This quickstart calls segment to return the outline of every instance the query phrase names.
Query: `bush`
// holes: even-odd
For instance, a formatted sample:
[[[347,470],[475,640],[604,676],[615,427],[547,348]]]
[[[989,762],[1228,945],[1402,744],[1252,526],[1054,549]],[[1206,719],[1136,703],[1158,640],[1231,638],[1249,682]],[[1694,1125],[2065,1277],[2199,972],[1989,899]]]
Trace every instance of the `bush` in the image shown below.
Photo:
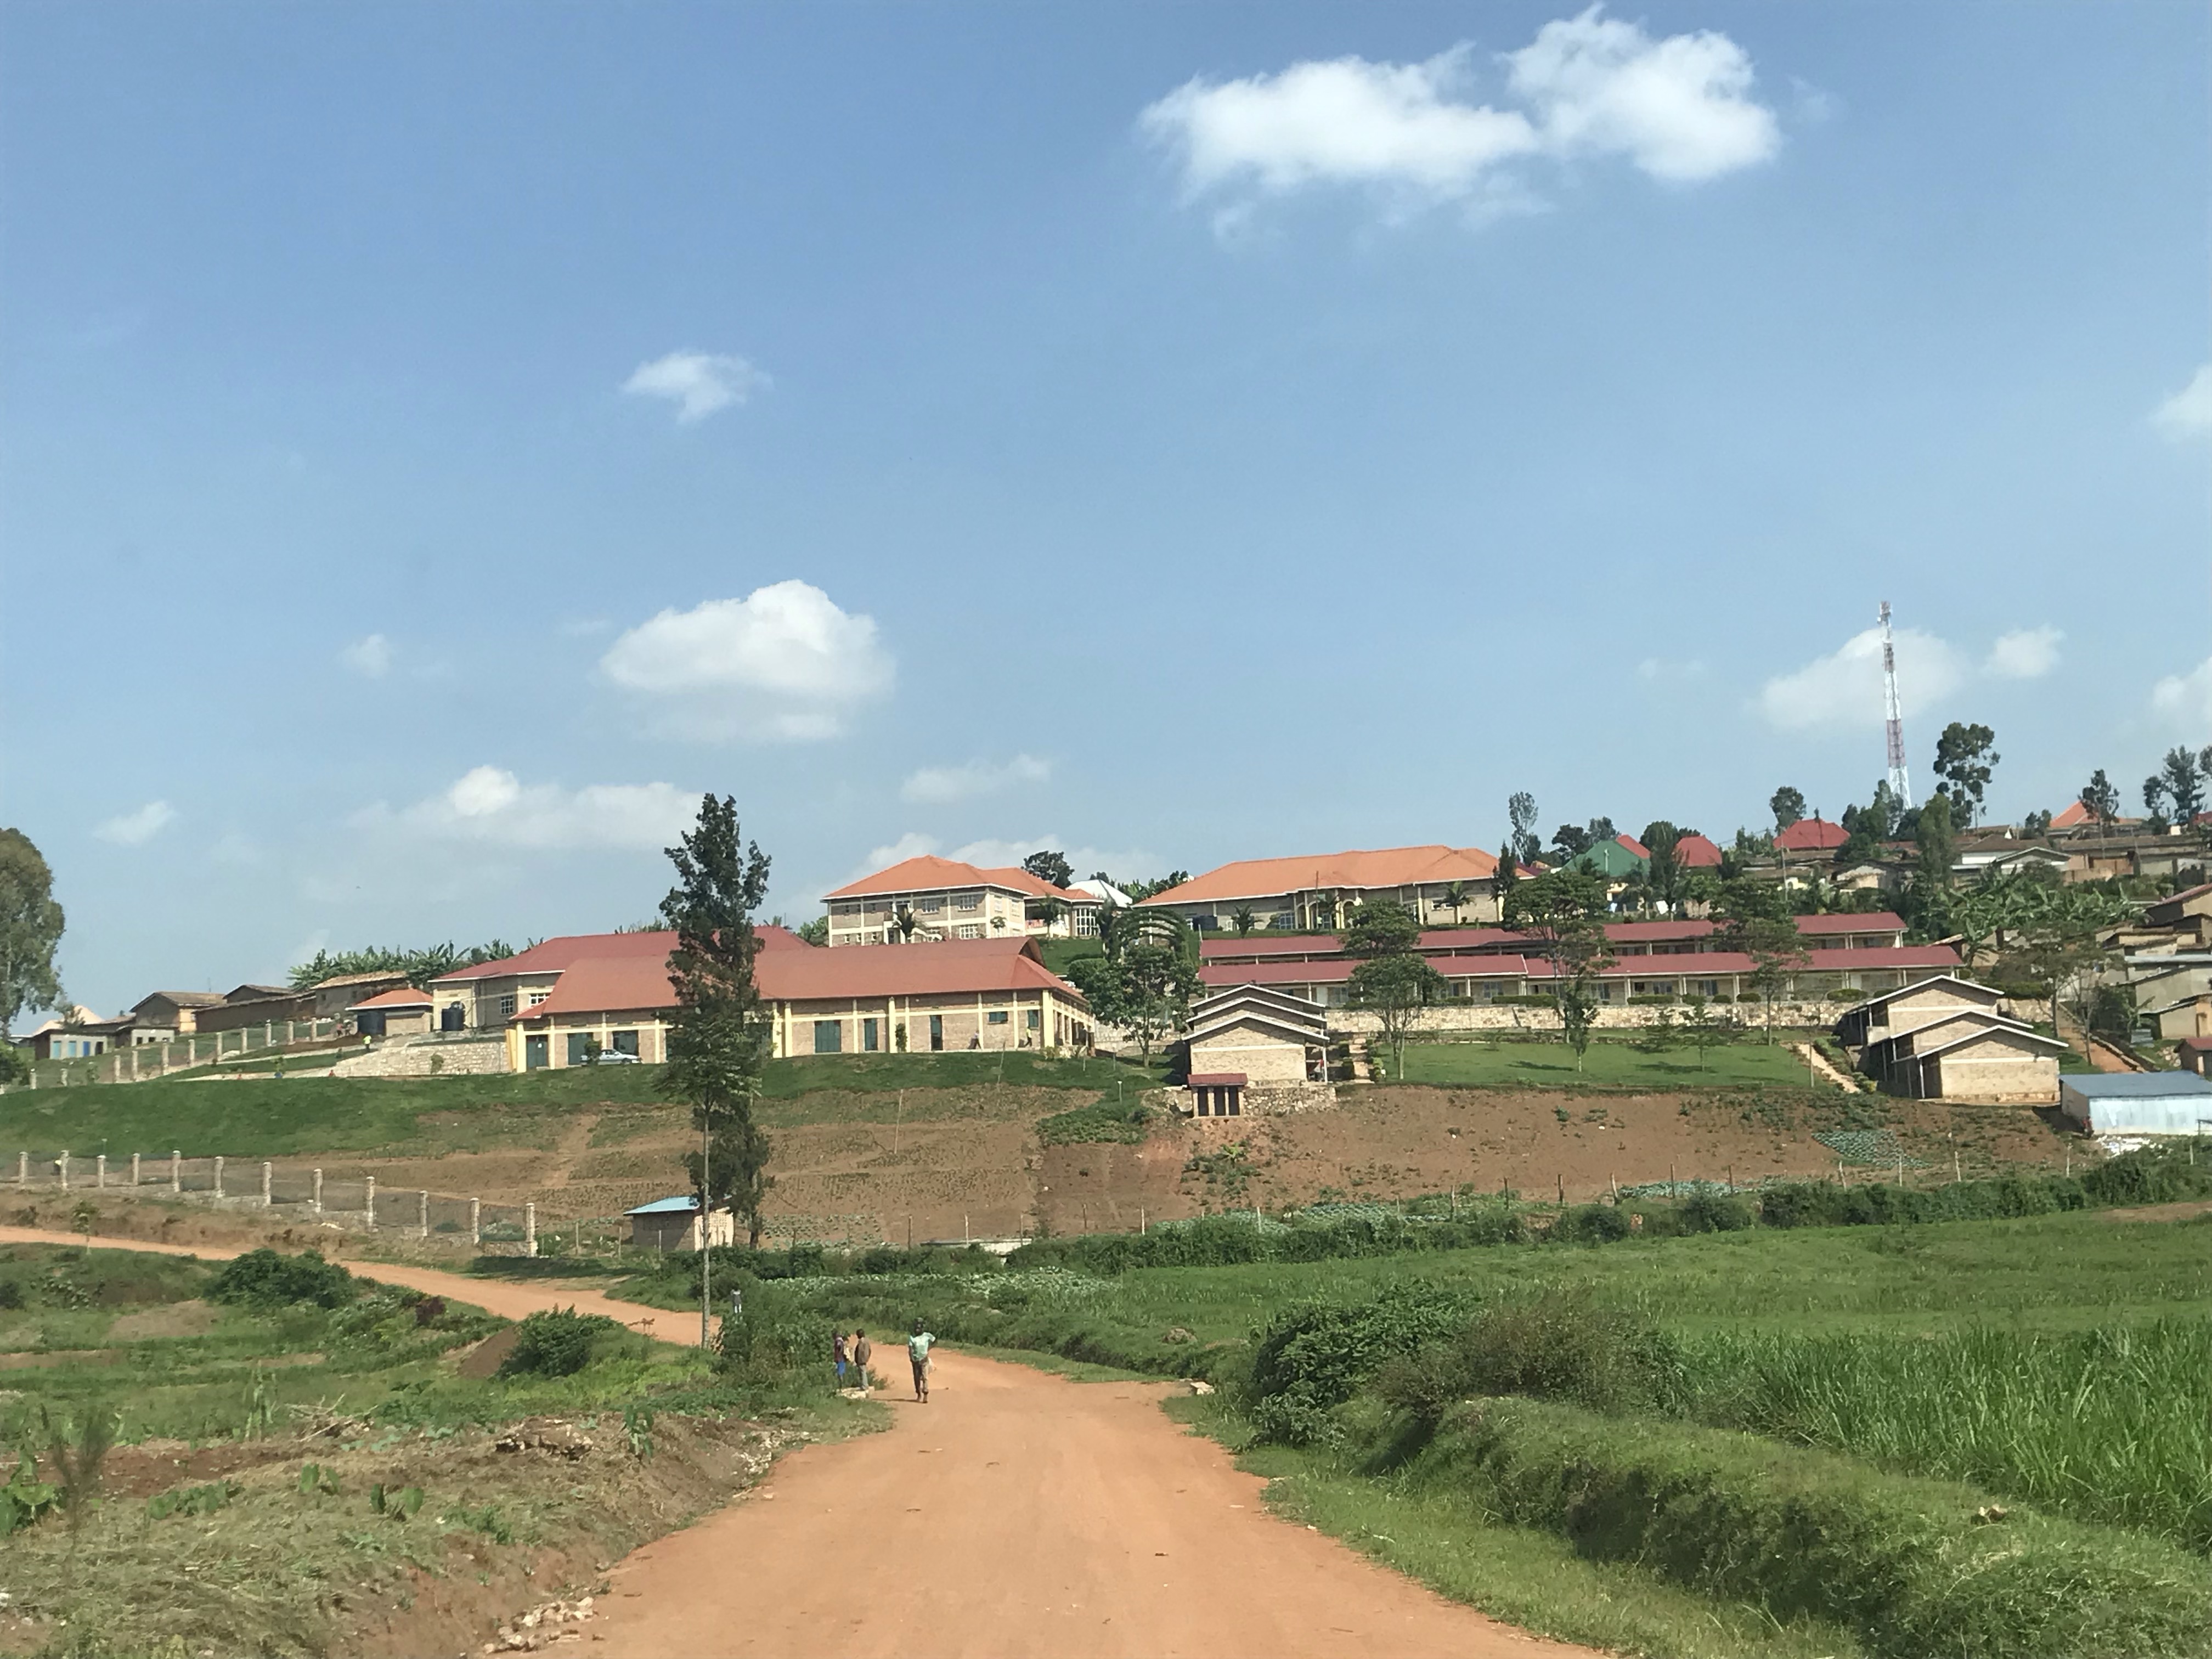
[[[1045,1146],[1091,1143],[1139,1143],[1144,1139],[1155,1112],[1140,1103],[1100,1100],[1090,1105],[1043,1118],[1036,1124],[1039,1141]]]
[[[594,1343],[605,1333],[618,1332],[621,1327],[605,1316],[580,1315],[573,1310],[556,1309],[528,1315],[518,1327],[515,1344],[497,1368],[500,1376],[535,1376],[555,1377],[574,1375],[590,1364]]]
[[[1479,1313],[1448,1340],[1382,1370],[1376,1390],[1387,1402],[1432,1425],[1453,1405],[1475,1395],[1519,1395],[1568,1401],[1592,1409],[1613,1412],[1646,1404],[1662,1391],[1678,1367],[1673,1344],[1662,1333],[1632,1313],[1595,1306],[1587,1287],[1571,1292],[1551,1291],[1492,1304]]]
[[[361,1294],[363,1285],[343,1267],[327,1261],[315,1250],[289,1257],[264,1246],[230,1261],[218,1272],[206,1293],[211,1300],[266,1311],[303,1303],[331,1310],[350,1302]]]
[[[1740,1199],[1720,1194],[1698,1193],[1681,1201],[1676,1207],[1675,1218],[1680,1231],[1686,1233],[1743,1231],[1753,1226],[1757,1218],[1751,1206]]]
[[[1559,1243],[1606,1243],[1626,1238],[1632,1230],[1629,1215],[1613,1205],[1590,1204],[1570,1208],[1560,1214],[1549,1236]]]
[[[1974,1488],[1879,1474],[1836,1456],[1784,1448],[1752,1436],[1604,1418],[1561,1404],[1496,1400],[1453,1413],[1399,1477],[1410,1488],[1431,1490],[1497,1519],[1559,1533],[1586,1557],[1628,1562],[1705,1593],[1761,1606],[1780,1622],[1807,1614],[1855,1628],[1867,1653],[1884,1659],[2069,1659],[2201,1656],[2212,1620],[2212,1576],[2203,1563],[2160,1539],[1994,1507]]]
[[[1408,1284],[1391,1287],[1370,1303],[1351,1304],[1310,1304],[1279,1313],[1258,1332],[1243,1391],[1252,1421],[1262,1437],[1290,1444],[1311,1443],[1334,1437],[1328,1413],[1392,1360],[1402,1359],[1448,1337],[1466,1321],[1470,1306],[1465,1294],[1431,1285]]]

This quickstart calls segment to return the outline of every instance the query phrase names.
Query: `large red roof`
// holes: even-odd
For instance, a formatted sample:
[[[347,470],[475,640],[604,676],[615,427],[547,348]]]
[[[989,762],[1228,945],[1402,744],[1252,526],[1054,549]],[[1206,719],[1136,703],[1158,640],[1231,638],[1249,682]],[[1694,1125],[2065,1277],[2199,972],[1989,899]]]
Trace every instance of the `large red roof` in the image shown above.
[[[992,886],[1038,898],[1053,898],[1069,904],[1095,905],[1101,902],[1094,895],[1059,887],[1020,867],[982,867],[933,855],[919,855],[834,890],[824,899],[832,900],[879,895]]]
[[[1495,875],[1497,859],[1480,848],[1426,846],[1235,861],[1218,867],[1141,902],[1154,906],[1261,898],[1312,890],[1370,890],[1413,885],[1486,881]]]
[[[1255,934],[1249,937],[1207,937],[1200,941],[1201,960],[1211,963],[1277,960],[1334,960],[1342,956],[1342,941],[1337,934]],[[1428,930],[1419,936],[1419,949],[1430,956],[1522,951],[1534,941],[1530,933],[1495,927]],[[1645,921],[1605,923],[1606,936],[1615,945],[1690,945],[1712,937],[1721,925],[1708,919]],[[1905,928],[1903,919],[1891,911],[1794,917],[1799,933],[1809,939],[1858,933],[1900,933]]]
[[[1693,833],[1681,836],[1674,847],[1674,858],[1678,866],[1687,869],[1719,867],[1722,861],[1722,851],[1717,844],[1701,834]]]
[[[1081,995],[1045,968],[1034,942],[1025,937],[830,950],[763,950],[755,961],[755,981],[764,1000],[783,1001],[979,994],[1046,989],[1080,1006]],[[547,1000],[514,1016],[521,1021],[552,1014],[654,1010],[674,1006],[675,994],[665,963],[635,956],[581,958],[563,970]]]
[[[678,936],[672,929],[560,937],[545,940],[514,957],[457,969],[432,981],[433,985],[507,976],[560,972],[584,959],[645,959],[664,961],[675,947]],[[813,949],[790,930],[773,924],[755,924],[754,932],[763,951]]]
[[[1840,825],[1815,816],[1800,819],[1778,833],[1772,841],[1777,850],[1784,852],[1831,852],[1841,847],[1850,837]]]
[[[1756,964],[1748,954],[1731,951],[1706,951],[1620,957],[1601,973],[1605,979],[1705,978],[1750,974]],[[1951,969],[1960,965],[1956,952],[1944,945],[1834,949],[1811,948],[1798,971],[1835,972],[1924,968]],[[1210,987],[1224,988],[1240,984],[1340,983],[1348,980],[1359,963],[1348,958],[1299,962],[1203,963],[1200,970],[1201,981]],[[1431,963],[1445,978],[1551,978],[1552,966],[1538,957],[1474,954],[1430,957]]]

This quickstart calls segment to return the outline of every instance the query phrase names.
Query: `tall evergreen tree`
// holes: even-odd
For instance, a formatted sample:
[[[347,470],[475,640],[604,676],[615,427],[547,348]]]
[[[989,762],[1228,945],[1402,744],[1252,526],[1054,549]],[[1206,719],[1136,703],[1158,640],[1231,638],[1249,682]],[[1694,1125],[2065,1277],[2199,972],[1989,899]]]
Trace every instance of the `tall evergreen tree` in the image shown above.
[[[684,1159],[704,1218],[723,1203],[744,1219],[750,1242],[757,1249],[763,1231],[762,1209],[774,1180],[766,1174],[772,1145],[754,1118],[754,1100],[771,1038],[753,972],[759,945],[751,918],[766,896],[770,860],[754,844],[742,841],[732,798],[704,797],[696,826],[667,852],[678,878],[661,904],[661,918],[678,936],[667,965],[678,997],[660,1085],[664,1095],[689,1107],[704,1146]]]

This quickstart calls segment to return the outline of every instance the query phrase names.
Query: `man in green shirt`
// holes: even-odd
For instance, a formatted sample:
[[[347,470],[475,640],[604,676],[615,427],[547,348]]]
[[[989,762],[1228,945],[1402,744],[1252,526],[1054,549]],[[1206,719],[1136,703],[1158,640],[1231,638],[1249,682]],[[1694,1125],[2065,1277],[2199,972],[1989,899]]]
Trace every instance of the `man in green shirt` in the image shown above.
[[[915,1401],[927,1404],[929,1397],[929,1354],[935,1340],[933,1334],[925,1331],[922,1322],[916,1320],[907,1344],[912,1368]]]

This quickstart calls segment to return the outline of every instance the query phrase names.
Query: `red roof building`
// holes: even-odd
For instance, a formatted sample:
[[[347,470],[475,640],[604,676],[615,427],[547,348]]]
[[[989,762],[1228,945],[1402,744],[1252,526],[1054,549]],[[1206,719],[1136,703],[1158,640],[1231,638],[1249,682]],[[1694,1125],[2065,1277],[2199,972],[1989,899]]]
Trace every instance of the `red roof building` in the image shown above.
[[[817,951],[784,933],[787,944],[766,939],[755,961],[755,981],[770,1016],[773,1056],[973,1049],[1089,1049],[1092,1036],[1090,1012],[1080,993],[1046,969],[1034,940],[1020,938],[938,942],[894,951]],[[441,1022],[454,1030],[493,1024],[505,1031],[512,1070],[585,1065],[596,1050],[653,1063],[665,1059],[669,1017],[678,1004],[666,963],[673,933],[597,935],[560,941],[557,952],[538,948],[494,968],[526,967],[527,972],[433,982]],[[462,1027],[448,1010],[477,1011],[489,1017]]]
[[[1850,836],[1840,825],[1821,818],[1817,816],[1800,819],[1776,835],[1772,842],[1778,852],[1788,854],[1832,854],[1844,844]]]
[[[1682,836],[1677,841],[1674,849],[1674,859],[1678,866],[1686,869],[1717,869],[1722,862],[1722,851],[1717,844],[1701,834],[1692,833]]]
[[[1018,866],[986,868],[930,854],[910,858],[825,894],[831,947],[1014,937],[1096,937],[1102,898],[1084,890],[1060,888]]]
[[[1497,859],[1480,848],[1431,845],[1234,861],[1144,900],[1141,907],[1174,911],[1204,929],[1226,929],[1240,911],[1249,911],[1255,929],[1301,930],[1339,925],[1351,908],[1368,900],[1389,900],[1404,904],[1425,924],[1496,919],[1496,899],[1490,884],[1496,874]]]

